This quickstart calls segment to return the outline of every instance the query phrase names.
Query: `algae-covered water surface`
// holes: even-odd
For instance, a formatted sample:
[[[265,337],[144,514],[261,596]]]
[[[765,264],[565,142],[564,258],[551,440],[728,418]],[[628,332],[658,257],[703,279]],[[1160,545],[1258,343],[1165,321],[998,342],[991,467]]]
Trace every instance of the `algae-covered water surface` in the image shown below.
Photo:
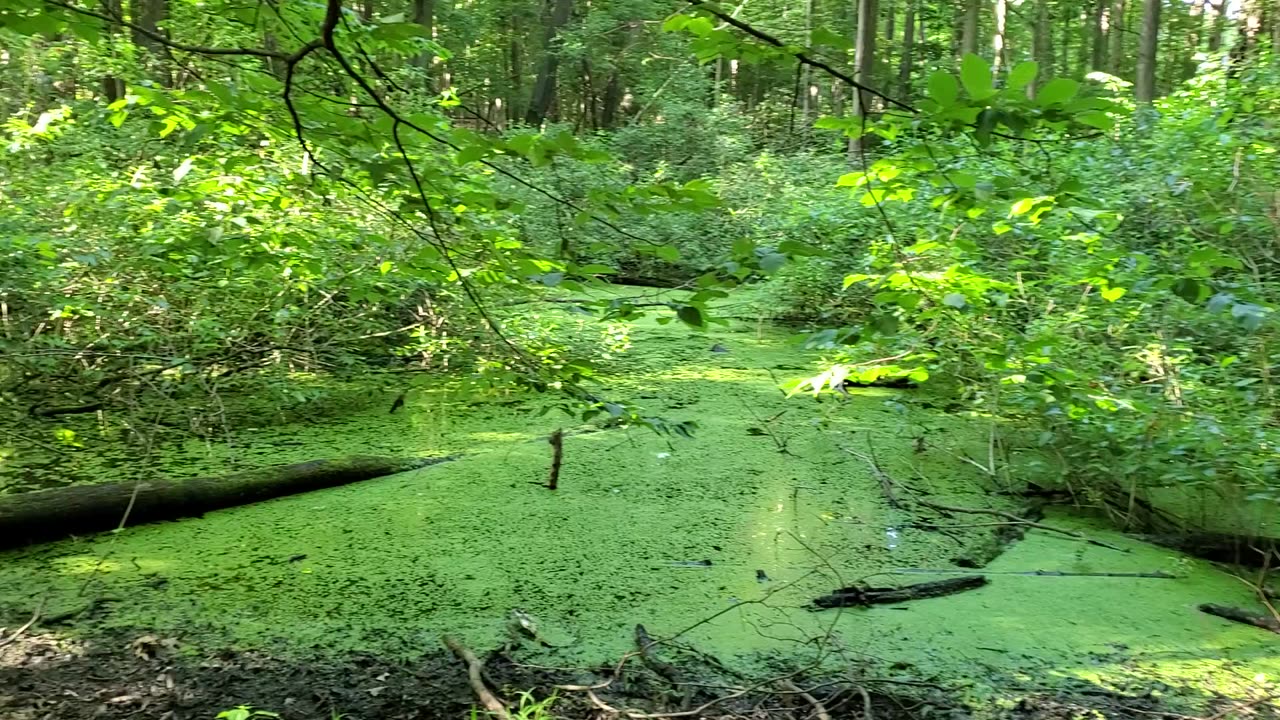
[[[1125,537],[1080,517],[1051,515],[1046,522],[1114,545],[1111,549],[1035,529],[989,563],[987,586],[954,596],[865,609],[813,612],[811,599],[855,582],[888,585],[948,577],[991,542],[990,516],[957,514],[929,520],[889,504],[878,464],[903,496],[968,507],[1015,507],[965,454],[983,457],[989,426],[981,419],[943,414],[923,407],[910,390],[866,389],[836,398],[784,397],[778,382],[819,368],[820,356],[789,343],[784,332],[744,320],[703,333],[643,320],[629,328],[635,347],[605,378],[611,394],[640,402],[656,416],[698,423],[693,439],[667,438],[636,429],[569,434],[557,491],[545,488],[551,454],[544,437],[556,427],[577,427],[561,415],[539,413],[540,399],[515,397],[466,402],[429,379],[411,386],[406,412],[388,415],[384,402],[321,422],[235,430],[231,445],[212,443],[167,448],[167,462],[192,461],[177,474],[206,474],[232,454],[266,464],[357,452],[402,455],[460,453],[455,461],[407,473],[95,537],[71,540],[0,555],[0,610],[15,621],[42,604],[52,614],[90,606],[72,632],[120,630],[162,634],[195,651],[227,647],[300,657],[371,653],[411,658],[437,650],[443,632],[483,649],[510,642],[513,610],[536,620],[546,662],[581,665],[608,661],[632,649],[637,622],[659,637],[690,629],[682,639],[701,650],[748,663],[779,656],[813,657],[817,644],[838,662],[881,663],[956,682],[1002,675],[1037,686],[1072,677],[1118,688],[1141,679],[1210,690],[1269,682],[1280,670],[1274,635],[1196,612],[1197,603],[1250,604],[1249,588],[1215,567]]]

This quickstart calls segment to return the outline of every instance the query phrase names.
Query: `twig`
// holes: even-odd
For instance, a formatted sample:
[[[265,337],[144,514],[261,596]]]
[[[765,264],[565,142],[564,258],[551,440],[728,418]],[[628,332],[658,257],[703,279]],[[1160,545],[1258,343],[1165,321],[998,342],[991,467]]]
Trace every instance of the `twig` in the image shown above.
[[[813,707],[813,716],[820,720],[832,720],[824,705],[810,693],[802,689],[790,680],[785,680],[779,683],[783,688],[797,694]]]
[[[901,504],[897,497],[893,480],[883,470],[879,465],[874,455],[874,448],[871,444],[870,432],[868,434],[868,445],[871,450],[871,455],[863,454],[843,446],[838,446],[840,450],[862,460],[867,463],[881,486],[882,493],[891,507],[895,509],[901,509]]]
[[[940,511],[973,514],[981,514],[1000,517],[1017,524],[1063,535],[1093,545],[1129,554],[1129,550],[1097,540],[1090,538],[1079,533],[1028,520],[1011,513],[1001,510],[981,508],[966,508],[944,505],[917,498],[916,502],[927,507]]]
[[[482,676],[482,663],[470,650],[448,635],[442,637],[443,643],[461,660],[467,665],[468,677],[469,682],[475,694],[485,708],[501,720],[510,720],[510,716],[507,711],[504,703],[499,700],[484,684]]]
[[[4,647],[14,642],[20,637],[37,622],[38,622],[42,614],[48,599],[47,594],[41,601],[29,620],[8,637],[0,642],[0,647]]]

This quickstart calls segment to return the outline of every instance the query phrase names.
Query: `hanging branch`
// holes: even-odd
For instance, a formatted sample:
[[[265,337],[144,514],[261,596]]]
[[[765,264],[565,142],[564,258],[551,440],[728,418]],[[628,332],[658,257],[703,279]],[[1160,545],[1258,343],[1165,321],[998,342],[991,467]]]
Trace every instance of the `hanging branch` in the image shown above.
[[[895,99],[880,91],[861,83],[845,73],[820,60],[814,58],[803,51],[790,52],[798,62],[820,70],[840,80],[861,91],[883,99],[887,103],[913,113],[919,112],[910,105]],[[718,18],[722,21],[772,46],[786,50],[788,45],[775,37],[757,29],[749,24],[738,19],[703,0],[687,0],[688,3]]]

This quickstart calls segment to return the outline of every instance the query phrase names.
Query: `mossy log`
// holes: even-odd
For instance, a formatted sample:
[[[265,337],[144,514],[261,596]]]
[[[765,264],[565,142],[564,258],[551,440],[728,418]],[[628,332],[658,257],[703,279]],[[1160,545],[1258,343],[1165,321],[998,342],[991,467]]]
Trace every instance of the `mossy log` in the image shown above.
[[[396,458],[372,456],[354,456],[270,467],[223,476],[169,481],[124,482],[86,486],[73,486],[12,495],[0,495],[0,547],[15,547],[36,542],[115,529],[124,521],[127,526],[200,515],[213,510],[248,504],[268,499],[370,479],[446,461],[452,458]]]

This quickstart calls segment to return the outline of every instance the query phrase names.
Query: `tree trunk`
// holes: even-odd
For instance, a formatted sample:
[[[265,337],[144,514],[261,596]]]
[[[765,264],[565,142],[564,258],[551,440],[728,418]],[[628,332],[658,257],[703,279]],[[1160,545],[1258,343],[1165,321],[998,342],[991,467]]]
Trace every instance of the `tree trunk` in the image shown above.
[[[1209,26],[1208,39],[1208,52],[1217,52],[1221,50],[1225,21],[1225,4],[1228,0],[1219,0],[1215,2],[1208,0],[1206,4],[1206,20]]]
[[[515,123],[522,117],[524,105],[523,86],[524,71],[523,66],[523,49],[521,43],[520,23],[517,16],[513,14],[511,18],[508,52],[509,56],[509,82],[506,112],[510,123]]]
[[[855,80],[865,85],[871,85],[873,72],[877,27],[877,0],[857,0],[857,30],[855,50]],[[869,112],[871,98],[866,93],[855,90],[853,96],[854,112],[857,117],[865,119]],[[856,165],[864,147],[864,138],[860,135],[850,140],[849,147],[850,162]]]
[[[1061,54],[1060,66],[1062,75],[1070,77],[1073,73],[1073,69],[1071,59],[1071,38],[1074,31],[1075,20],[1065,13],[1062,15],[1062,31]]]
[[[1258,37],[1262,28],[1262,9],[1260,0],[1244,0],[1242,4],[1238,35],[1235,54],[1237,64],[1243,64],[1256,55]]]
[[[1041,81],[1053,75],[1053,68],[1052,29],[1050,23],[1049,6],[1049,0],[1036,0],[1032,45],[1032,55],[1038,66],[1037,77],[1027,84],[1026,90],[1028,98],[1034,98],[1038,86]]]
[[[101,86],[104,96],[108,102],[114,102],[124,97],[126,90],[124,80],[110,75],[101,77]],[[102,0],[102,9],[106,15],[112,18],[122,18],[122,5],[121,0]],[[108,46],[109,50],[113,55],[115,52],[115,42],[114,37],[120,34],[122,26],[119,22],[107,22]]]
[[[800,68],[801,73],[800,84],[801,96],[800,101],[802,117],[807,125],[810,119],[813,103],[816,99],[815,87],[813,85],[810,65],[804,64]],[[814,0],[806,0],[804,8],[805,46],[810,48],[813,43],[813,28]]]
[[[913,66],[913,60],[915,29],[915,17],[917,0],[907,0],[903,26],[902,50],[898,70],[899,97],[905,100],[909,99],[911,92],[911,77]]]
[[[1095,0],[1090,18],[1091,26],[1091,52],[1089,70],[1094,71],[1100,71],[1105,70],[1107,43],[1106,33],[1107,29],[1107,6],[1108,0]]]
[[[962,24],[960,51],[961,56],[969,54],[976,54],[978,47],[978,30],[979,12],[981,5],[981,0],[966,0]]]
[[[413,0],[413,22],[422,27],[425,37],[430,40],[434,40],[435,4],[435,0]],[[421,53],[415,59],[415,64],[428,73],[432,66],[434,58],[433,52],[429,50]]]
[[[146,31],[152,35],[160,35],[160,23],[169,17],[169,6],[167,0],[133,0],[128,9],[136,28],[132,28],[133,44],[146,49],[159,58],[164,58],[164,43],[140,31]]]
[[[1159,23],[1162,0],[1144,0],[1135,83],[1135,98],[1140,103],[1149,103],[1154,100],[1156,92],[1155,85]]]
[[[1007,22],[1008,14],[1008,0],[995,0],[994,10],[995,26],[992,42],[993,51],[992,72],[993,78],[998,78],[1006,63]]]
[[[1109,17],[1110,28],[1108,38],[1110,47],[1108,69],[1109,74],[1119,77],[1123,74],[1124,39],[1127,28],[1125,17],[1126,9],[1125,0],[1113,0]]]
[[[357,456],[271,467],[221,477],[149,482],[126,482],[87,486],[74,486],[10,495],[0,496],[0,547],[14,547],[29,543],[114,529],[124,524],[132,526],[150,522],[196,516],[211,511],[373,478],[447,461],[452,458],[413,459]]]
[[[544,57],[533,90],[525,119],[526,123],[535,127],[541,126],[555,100],[557,83],[557,73],[559,62],[559,31],[568,21],[573,9],[573,0],[546,0],[551,3],[550,14],[546,26],[543,48]]]

